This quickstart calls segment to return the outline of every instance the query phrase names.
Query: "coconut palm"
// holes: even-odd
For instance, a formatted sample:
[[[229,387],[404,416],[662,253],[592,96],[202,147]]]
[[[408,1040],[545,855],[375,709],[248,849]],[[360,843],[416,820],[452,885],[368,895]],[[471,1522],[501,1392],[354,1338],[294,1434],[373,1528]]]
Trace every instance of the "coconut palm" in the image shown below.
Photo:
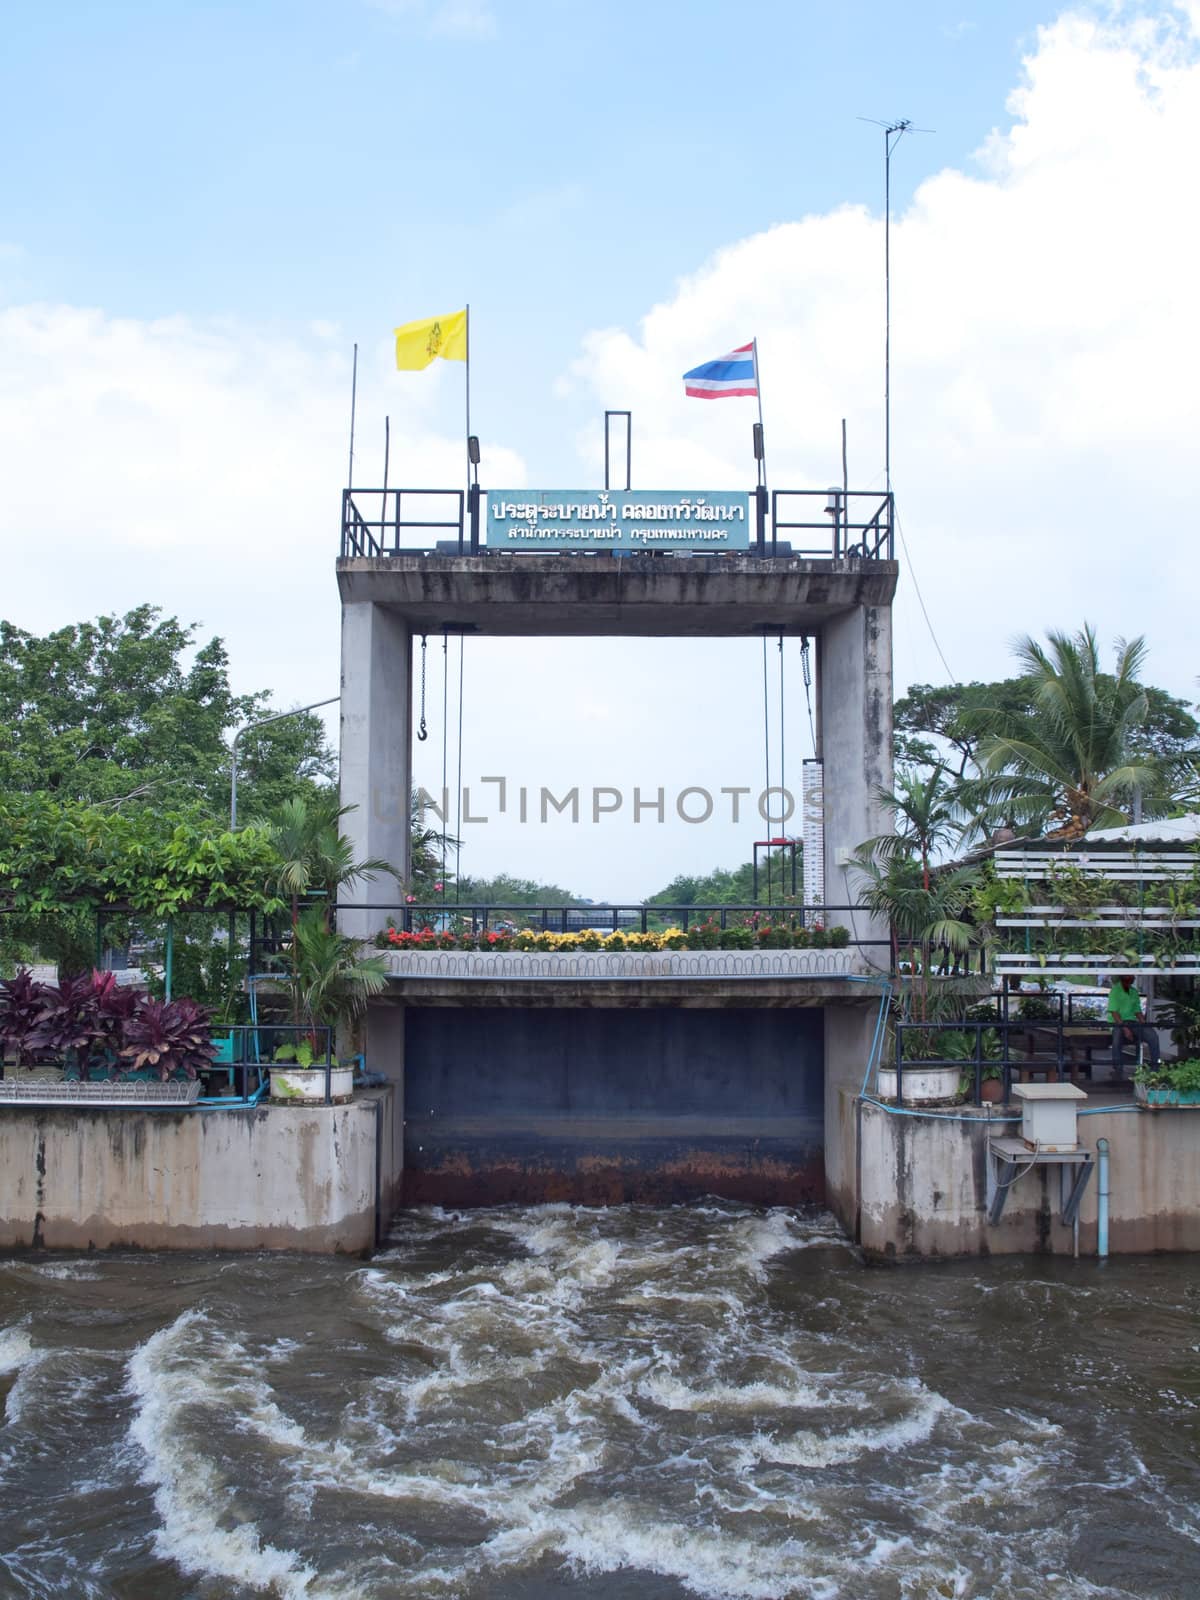
[[[1131,738],[1148,716],[1148,698],[1138,676],[1147,652],[1143,638],[1117,642],[1114,674],[1102,673],[1095,631],[1087,624],[1075,636],[1051,632],[1046,650],[1028,635],[1017,642],[1016,652],[1032,688],[1034,714],[1021,726],[997,726],[979,745],[980,777],[963,783],[960,793],[979,827],[1006,823],[1032,833],[1054,824],[1045,837],[1079,839],[1093,827],[1121,825],[1129,820],[1125,807],[1139,788],[1150,795],[1162,786],[1165,775],[1160,761],[1130,758]]]

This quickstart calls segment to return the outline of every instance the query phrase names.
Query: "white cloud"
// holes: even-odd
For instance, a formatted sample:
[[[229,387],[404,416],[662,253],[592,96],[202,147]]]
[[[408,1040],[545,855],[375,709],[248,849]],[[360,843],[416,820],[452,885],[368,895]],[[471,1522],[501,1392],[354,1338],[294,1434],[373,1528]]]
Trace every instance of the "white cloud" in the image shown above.
[[[340,524],[339,491],[346,473],[350,385],[348,350],[331,348],[331,329],[302,344],[231,323],[200,323],[181,317],[152,322],[112,318],[95,309],[42,305],[0,309],[0,473],[6,485],[0,520],[5,558],[0,573],[0,614],[35,632],[149,600],[227,637],[241,688],[273,686],[282,704],[319,699],[338,679],[338,610],[333,574]],[[457,484],[463,475],[462,440],[432,433],[422,418],[433,389],[455,376],[439,367],[408,379],[389,371],[390,351],[360,351],[356,481],[378,483],[382,464],[382,415],[391,415],[391,477]],[[487,471],[521,484],[525,469],[519,457],[501,447],[489,454]]]
[[[1105,637],[1146,631],[1152,680],[1190,698],[1194,691],[1195,504],[1192,490],[1200,313],[1193,287],[1200,237],[1191,198],[1200,109],[1196,6],[1105,21],[1071,13],[1039,34],[1011,104],[1014,128],[993,135],[970,170],[940,170],[893,223],[893,468],[908,545],[949,664],[964,678],[1008,672],[1011,635],[1093,619]],[[149,599],[228,638],[241,687],[273,686],[282,704],[321,699],[338,679],[338,617],[333,575],[349,401],[348,340],[323,322],[292,341],[240,324],[119,319],[86,307],[21,305],[0,312],[0,614],[38,631]],[[882,483],[882,231],[880,219],[855,206],[787,223],[731,245],[677,285],[635,330],[595,330],[563,383],[635,412],[635,464],[643,485],[701,488],[748,484],[752,401],[702,405],[683,399],[681,372],[758,335],[772,483],[819,488],[840,479],[840,418],[848,418],[851,482]],[[479,641],[467,645],[465,778],[504,772],[516,786],[645,788],[756,783],[761,772],[761,647],[741,641]],[[566,825],[547,827],[468,828],[468,870],[535,873],[596,895],[639,896],[683,871],[746,860],[756,826]],[[392,418],[391,481],[460,482],[462,439],[430,429],[431,406],[462,374],[449,366],[397,379],[384,341],[360,352],[358,483],[379,479],[384,411]],[[922,622],[903,553],[896,648],[898,685],[945,676]],[[430,742],[418,748],[419,776],[431,790],[441,785],[440,646],[430,641]],[[797,658],[789,658],[789,773],[809,744]],[[509,449],[486,452],[482,481],[522,485],[525,464]],[[599,480],[596,433],[580,443],[583,480]],[[928,161],[936,143],[903,142],[897,162]],[[507,421],[531,440],[537,415]]]
[[[962,677],[1009,671],[1008,642],[1014,633],[1093,618],[1105,634],[1147,632],[1152,678],[1188,696],[1195,681],[1190,608],[1195,590],[1191,477],[1200,412],[1195,375],[1200,349],[1200,306],[1194,288],[1200,233],[1191,197],[1200,112],[1196,6],[1154,17],[1107,20],[1072,12],[1040,31],[1009,105],[1015,125],[989,138],[976,171],[943,170],[921,185],[910,208],[893,219],[892,464],[901,516],[931,614],[951,664]],[[775,227],[721,251],[645,317],[636,337],[612,328],[591,334],[571,379],[634,408],[640,468],[665,483],[739,482],[747,477],[752,401],[700,406],[683,398],[680,372],[756,334],[759,338],[771,479],[776,486],[819,487],[840,479],[840,417],[848,417],[851,485],[882,483],[882,219],[853,207]],[[898,682],[943,676],[905,572],[897,608]],[[926,161],[934,141],[902,143],[895,162]]]

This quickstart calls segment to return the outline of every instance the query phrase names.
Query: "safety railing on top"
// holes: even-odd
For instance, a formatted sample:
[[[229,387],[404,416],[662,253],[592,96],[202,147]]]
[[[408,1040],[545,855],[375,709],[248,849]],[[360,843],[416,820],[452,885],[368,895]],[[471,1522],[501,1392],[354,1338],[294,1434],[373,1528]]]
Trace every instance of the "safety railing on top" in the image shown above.
[[[485,493],[475,485],[470,491],[408,488],[344,490],[342,503],[341,552],[342,558],[373,558],[403,555],[488,553],[481,531]],[[890,560],[894,559],[894,509],[892,495],[835,490],[773,490],[767,515],[765,497],[758,515],[758,527],[748,550],[731,550],[724,554],[776,558]]]
[[[887,938],[858,938],[853,924],[856,917],[865,923],[870,915],[860,906],[850,904],[814,906],[781,904],[679,905],[675,906],[652,903],[609,903],[585,905],[478,905],[448,901],[391,903],[393,902],[338,902],[336,909],[343,912],[362,910],[395,913],[393,923],[408,933],[426,927],[436,931],[456,925],[480,934],[504,925],[512,932],[522,929],[575,934],[586,930],[650,932],[676,926],[684,932],[711,920],[721,932],[745,925],[748,919],[757,918],[757,926],[789,927],[811,933],[829,928],[831,919],[850,918],[850,945],[890,947]]]
[[[462,490],[413,489],[357,490],[343,492],[341,557],[380,557],[431,552],[440,545],[450,544],[454,553],[464,553],[466,546],[464,518],[465,494]]]

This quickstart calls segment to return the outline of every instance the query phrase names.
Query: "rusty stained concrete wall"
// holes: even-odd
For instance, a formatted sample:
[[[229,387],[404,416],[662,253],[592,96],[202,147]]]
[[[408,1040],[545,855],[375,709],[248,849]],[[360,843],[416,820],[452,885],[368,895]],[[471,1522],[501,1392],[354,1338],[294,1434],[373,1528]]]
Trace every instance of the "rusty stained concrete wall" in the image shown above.
[[[384,1196],[397,1189],[402,1152],[393,1130],[390,1089],[357,1096],[351,1104],[331,1107],[279,1107],[186,1112],[6,1107],[0,1113],[0,1248],[291,1249],[324,1253],[363,1253],[375,1248],[377,1139]]]
[[[1035,1170],[1015,1182],[998,1226],[986,1219],[986,1143],[989,1119],[983,1112],[968,1122],[937,1115],[899,1116],[865,1101],[861,1108],[860,1190],[857,1211],[863,1249],[875,1259],[896,1260],[1006,1253],[1073,1253],[1073,1231],[1060,1222],[1060,1182],[1057,1168]],[[1097,1138],[1107,1137],[1110,1147],[1109,1253],[1200,1251],[1200,1116],[1183,1112],[1138,1112],[1124,1110],[1080,1118],[1080,1142],[1095,1153]],[[1093,1173],[1080,1210],[1080,1254],[1094,1256],[1097,1246],[1098,1173]],[[858,1108],[850,1091],[843,1091],[838,1125],[845,1131],[856,1123]],[[993,1132],[1012,1134],[1017,1124],[993,1121]],[[839,1206],[842,1223],[852,1230],[855,1219]]]
[[[500,1007],[409,1007],[406,1014],[405,1131],[403,1194],[405,1203],[474,1206],[509,1202],[678,1203],[711,1194],[758,1203],[793,1204],[823,1200],[823,1011],[812,1007],[642,1008]]]

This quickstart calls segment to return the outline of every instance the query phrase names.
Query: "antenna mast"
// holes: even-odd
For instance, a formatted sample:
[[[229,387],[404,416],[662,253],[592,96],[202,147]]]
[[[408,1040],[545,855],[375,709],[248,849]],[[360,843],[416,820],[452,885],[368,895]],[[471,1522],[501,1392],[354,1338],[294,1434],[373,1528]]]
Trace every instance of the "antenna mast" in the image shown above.
[[[885,146],[885,404],[885,478],[887,494],[891,496],[892,486],[890,470],[890,162],[893,151],[906,131],[912,127],[911,119],[902,119],[884,126]]]
[[[931,133],[936,130],[915,127],[910,119],[893,119],[886,122],[874,118],[858,117],[860,121],[869,122],[883,129],[885,142],[885,387],[884,400],[885,422],[885,473],[887,493],[891,495],[890,454],[890,165],[892,153],[906,132]]]

